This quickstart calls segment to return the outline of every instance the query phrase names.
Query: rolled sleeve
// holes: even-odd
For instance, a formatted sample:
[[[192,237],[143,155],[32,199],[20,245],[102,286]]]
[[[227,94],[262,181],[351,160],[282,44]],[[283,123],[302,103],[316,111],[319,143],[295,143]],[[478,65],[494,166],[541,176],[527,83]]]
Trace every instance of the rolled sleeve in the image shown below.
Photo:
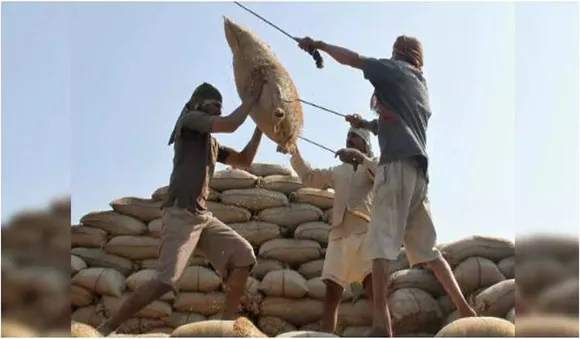
[[[387,59],[366,58],[363,68],[363,72],[365,79],[369,80],[375,87],[379,87],[387,85],[391,81],[392,72],[396,66],[393,60]]]
[[[182,127],[186,127],[201,133],[207,133],[211,132],[211,128],[213,123],[220,117],[214,116],[201,111],[189,111],[183,118]]]

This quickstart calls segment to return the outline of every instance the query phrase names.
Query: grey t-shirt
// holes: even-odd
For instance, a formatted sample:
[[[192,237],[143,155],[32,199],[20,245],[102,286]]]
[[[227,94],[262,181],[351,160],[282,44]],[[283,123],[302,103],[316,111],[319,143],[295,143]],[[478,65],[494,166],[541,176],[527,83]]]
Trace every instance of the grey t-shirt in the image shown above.
[[[378,137],[381,152],[379,164],[410,158],[414,158],[427,176],[428,158],[426,151],[426,133],[431,112],[426,82],[422,74],[408,63],[399,60],[367,58],[363,69],[365,78],[371,82],[374,87],[377,99],[386,112],[394,115],[397,119],[386,119],[380,118],[371,122],[370,130]]]

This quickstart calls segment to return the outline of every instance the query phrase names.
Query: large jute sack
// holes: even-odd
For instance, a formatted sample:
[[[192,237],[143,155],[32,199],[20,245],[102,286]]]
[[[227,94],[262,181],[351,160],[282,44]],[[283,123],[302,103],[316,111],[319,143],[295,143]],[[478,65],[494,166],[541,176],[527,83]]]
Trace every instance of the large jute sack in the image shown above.
[[[313,222],[309,222],[302,224],[295,229],[294,234],[294,238],[301,240],[313,240],[318,242],[323,245],[326,245],[328,242],[328,238],[331,228],[329,224],[318,221]]]
[[[70,333],[71,337],[103,337],[103,335],[96,330],[96,329],[89,325],[83,323],[77,322],[73,320],[74,321],[71,321]]]
[[[147,225],[148,231],[148,235],[151,236],[156,237],[160,237],[163,224],[162,225],[162,220],[163,219],[159,218],[149,222]]]
[[[298,265],[321,257],[322,251],[320,244],[314,241],[308,240],[286,239],[274,239],[266,242],[261,245],[259,251],[259,257],[266,259],[274,259],[292,265]]]
[[[307,187],[303,187],[290,194],[290,201],[297,203],[310,204],[322,209],[327,209],[333,207],[334,197],[334,192],[315,188]]]
[[[533,258],[551,258],[561,262],[573,259],[577,261],[579,256],[579,241],[578,237],[574,237],[561,235],[540,234],[530,236],[517,238],[517,253],[518,261],[524,259],[529,260]]]
[[[296,326],[307,324],[319,320],[322,315],[323,306],[321,301],[307,298],[295,299],[291,299],[275,297],[266,297],[261,304],[260,313],[263,316],[277,317]]]
[[[495,263],[488,259],[481,257],[470,257],[458,264],[453,270],[454,275],[463,293],[468,294],[472,292],[478,288],[490,286],[505,279],[503,275],[499,270]]]
[[[314,206],[305,204],[296,204],[292,203],[287,206],[281,207],[277,207],[265,209],[259,212],[258,217],[260,220],[274,223],[280,226],[286,227],[290,229],[294,229],[299,225],[308,222],[321,220],[322,215],[322,211],[318,208]]]
[[[434,337],[515,337],[515,325],[508,321],[503,319],[492,317],[471,317],[467,318],[461,318],[443,327]]]
[[[116,211],[125,215],[131,216],[146,223],[161,217],[161,212],[162,202],[150,199],[146,199],[135,197],[124,197],[110,202],[110,206]]]
[[[151,197],[152,200],[157,201],[164,201],[167,195],[169,186],[163,186],[154,191],[154,192]],[[207,201],[218,201],[219,199],[219,192],[216,191],[210,188],[208,197]]]
[[[262,280],[264,276],[268,273],[272,271],[284,269],[288,267],[288,265],[276,260],[269,259],[257,258],[257,263],[250,272],[250,275],[260,280]]]
[[[266,316],[260,316],[258,319],[258,327],[262,332],[271,337],[273,337],[279,334],[298,330],[295,326],[281,319],[276,317]]]
[[[253,220],[245,223],[232,223],[228,225],[245,239],[249,241],[252,246],[258,247],[265,242],[273,239],[281,237],[281,231],[279,226],[272,223]]]
[[[168,317],[163,318],[164,322],[169,326],[173,328],[176,328],[183,325],[196,322],[205,321],[206,317],[198,313],[182,312],[173,311]]]
[[[552,314],[559,314],[573,316],[578,316],[579,302],[579,281],[577,276],[558,282],[557,282],[547,288],[537,297],[533,306],[535,311],[538,312]]]
[[[149,332],[154,329],[165,325],[163,320],[159,319],[147,318],[131,318],[126,321],[121,325],[117,331],[117,333],[125,333],[129,334],[140,333],[145,333]]]
[[[190,257],[188,262],[188,266],[200,266],[209,267],[210,263],[209,259],[205,257],[199,255],[194,250],[194,254]],[[139,267],[141,269],[156,269],[158,266],[159,262],[158,258],[154,259],[146,259],[140,262]]]
[[[99,228],[94,227],[82,226],[71,227],[71,243],[70,243],[72,247],[96,247],[98,248],[105,244],[107,240],[107,232]]]
[[[277,164],[259,163],[253,163],[247,168],[243,169],[259,177],[265,177],[275,175],[283,175],[288,176],[295,175],[294,171],[289,167]]]
[[[276,336],[276,337],[283,338],[304,337],[338,337],[336,335],[324,332],[312,331],[294,331],[290,332],[287,332]]]
[[[497,283],[489,287],[475,297],[475,310],[479,316],[503,317],[510,309],[514,307],[515,299],[515,279],[509,279]]]
[[[112,235],[139,235],[145,233],[147,229],[146,225],[141,221],[130,216],[119,213],[115,211],[103,211],[99,212],[92,212],[85,215],[79,220],[83,225],[101,229]]]
[[[318,259],[316,260],[310,261],[300,265],[298,269],[297,270],[304,278],[309,279],[320,277],[322,273],[324,263],[324,259]]]
[[[140,260],[157,258],[159,246],[159,239],[157,238],[145,236],[116,236],[110,240],[104,247],[105,252],[133,260]]]
[[[231,223],[238,223],[245,222],[249,221],[252,215],[251,212],[244,208],[236,206],[221,204],[222,203],[210,202],[208,201],[206,205],[208,209],[213,215],[215,217],[224,223],[228,224]]]
[[[577,317],[547,314],[538,314],[536,315],[519,316],[516,318],[515,331],[517,337],[579,337],[579,322]]]
[[[157,319],[167,317],[171,315],[172,309],[170,305],[166,302],[158,300],[155,300],[143,308],[134,315],[137,317],[150,318]],[[116,312],[120,308],[121,304],[131,293],[126,293],[121,297],[116,297],[104,296],[101,298],[101,302],[107,315],[110,316]]]
[[[416,288],[421,289],[436,297],[443,295],[445,292],[437,279],[430,270],[415,268],[405,269],[394,272],[390,277],[388,287],[390,290],[394,290],[406,288]]]
[[[393,330],[397,333],[407,333],[423,331],[437,330],[441,322],[443,315],[436,300],[428,293],[417,288],[405,288],[394,291],[390,296],[388,304],[393,325]]]
[[[504,276],[508,279],[512,279],[515,278],[515,256],[511,256],[506,258],[499,261],[497,265],[500,270]]]
[[[252,314],[259,315],[260,305],[264,297],[260,292],[259,287],[261,282],[250,276],[246,282],[245,292],[241,299],[242,309]]]
[[[289,194],[295,191],[303,186],[303,185],[299,177],[291,175],[271,175],[261,179],[260,186],[266,189],[280,192],[285,194]]]
[[[344,329],[341,334],[342,337],[365,337],[367,332],[372,328],[369,326],[349,326]]]
[[[180,291],[193,292],[212,292],[218,290],[221,284],[222,280],[214,271],[202,266],[190,266],[186,267],[182,276],[178,281],[177,285]]]
[[[234,189],[246,189],[254,187],[258,181],[258,177],[246,171],[239,169],[231,168],[227,168],[227,169],[215,172],[210,182],[210,187],[218,191],[222,191]]]
[[[410,268],[410,264],[407,257],[405,248],[401,248],[401,250],[396,260],[395,261],[391,261],[389,265],[389,274],[393,275],[393,273],[401,270],[408,269]]]
[[[38,333],[33,329],[19,321],[11,319],[7,319],[3,317],[2,319],[1,332],[1,337],[15,337],[32,338],[39,337]]]
[[[498,261],[510,256],[515,256],[515,245],[513,241],[500,238],[474,235],[445,245],[441,249],[442,253],[452,267],[469,257],[482,257],[494,261]]]
[[[268,208],[284,206],[288,205],[288,198],[282,193],[261,188],[251,188],[247,189],[235,189],[223,191],[221,194],[221,202],[227,205],[232,205],[242,207],[252,211],[257,211]]]
[[[71,320],[83,323],[88,324],[95,327],[99,326],[103,322],[104,322],[106,318],[102,306],[90,305],[91,306],[83,307],[79,308],[74,311],[71,316]]]
[[[233,62],[234,76],[238,93],[241,98],[252,82],[252,72],[259,71],[266,81],[257,104],[252,108],[251,117],[266,136],[275,142],[284,150],[291,152],[295,149],[297,140],[303,126],[303,114],[302,107],[297,90],[289,74],[278,60],[271,48],[245,27],[238,25],[225,17],[224,26],[226,38],[233,55]]]
[[[522,295],[527,297],[539,295],[544,289],[551,285],[568,277],[568,272],[564,264],[556,259],[551,257],[541,258],[533,257],[529,259],[523,259],[516,264],[517,268],[515,272],[515,277],[518,288]]]
[[[95,297],[90,291],[83,287],[77,285],[71,284],[70,289],[70,297],[71,305],[78,307],[82,307],[90,305],[95,301]]]
[[[368,299],[361,299],[355,302],[344,302],[339,305],[338,323],[340,323],[346,326],[363,326],[370,325],[372,321],[372,305]]]
[[[87,265],[84,261],[84,260],[79,257],[75,255],[71,255],[71,276],[75,275],[78,272],[83,269],[87,267]]]
[[[107,295],[116,297],[120,297],[125,290],[125,277],[115,269],[107,268],[91,267],[93,268],[87,268],[80,271],[71,279],[71,284],[83,287],[89,291],[101,295]]]
[[[320,300],[324,299],[326,292],[326,285],[321,277],[310,278],[306,283],[306,286],[308,290],[307,294],[309,298]],[[341,301],[345,301],[349,300],[353,298],[352,285],[348,285],[345,289],[342,296]]]
[[[235,321],[213,320],[209,320],[183,325],[177,328],[172,332],[171,337],[235,337],[258,338],[266,337],[266,335],[256,328],[252,322],[246,318],[239,318]]]
[[[269,272],[263,279],[259,288],[265,295],[273,297],[298,298],[302,298],[308,293],[308,289],[306,285],[306,281],[297,271],[286,269],[285,270],[281,270]]]
[[[153,269],[144,269],[130,275],[125,281],[126,288],[130,291],[134,291],[143,284],[148,282],[154,278],[157,272]],[[161,296],[159,299],[163,301],[170,301],[175,299],[175,294],[171,291]]]
[[[196,292],[183,292],[178,294],[173,306],[175,310],[183,312],[192,312],[207,316],[215,315],[221,311],[225,298],[225,294],[221,292],[204,293]]]

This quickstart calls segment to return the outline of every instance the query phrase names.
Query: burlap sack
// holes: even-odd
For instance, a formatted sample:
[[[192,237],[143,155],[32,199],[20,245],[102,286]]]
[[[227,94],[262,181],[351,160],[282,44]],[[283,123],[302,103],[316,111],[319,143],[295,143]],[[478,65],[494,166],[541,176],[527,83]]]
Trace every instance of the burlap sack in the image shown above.
[[[579,324],[578,317],[573,317],[560,315],[544,314],[534,315],[519,316],[516,318],[515,331],[516,337],[526,337],[530,338],[537,337],[579,337]]]
[[[228,225],[245,239],[249,241],[252,246],[258,247],[266,241],[281,237],[281,231],[278,225],[272,223],[256,221],[253,220],[245,223],[233,223]]]
[[[409,269],[405,269],[394,272],[390,277],[388,286],[390,290],[394,290],[406,288],[416,288],[421,289],[436,297],[443,295],[445,292],[437,279],[430,270],[417,268],[413,268]]]
[[[178,294],[173,306],[175,310],[183,312],[191,312],[200,314],[208,317],[221,312],[225,298],[225,294],[221,292],[206,293],[194,292],[182,292]]]
[[[180,326],[172,332],[171,337],[236,337],[259,338],[267,337],[263,333],[254,326],[253,323],[246,318],[239,318],[234,321],[213,320],[209,320]]]
[[[260,309],[260,305],[264,298],[263,294],[259,292],[260,281],[250,276],[247,280],[246,285],[245,292],[241,299],[242,310],[254,315],[259,315]]]
[[[218,290],[221,284],[222,280],[214,271],[202,266],[190,266],[186,267],[182,276],[178,281],[177,285],[180,291],[191,292],[212,292]]]
[[[89,291],[83,287],[77,285],[71,284],[70,289],[70,295],[71,305],[78,307],[82,307],[87,306],[91,304],[95,301],[95,296]]]
[[[281,334],[275,337],[282,338],[305,337],[338,337],[336,335],[324,332],[313,331],[309,331],[299,330],[301,331],[296,331],[288,332]]]
[[[232,205],[242,207],[252,211],[257,211],[268,208],[284,206],[288,205],[288,198],[282,193],[259,188],[251,188],[247,189],[236,189],[223,191],[221,195],[221,202],[227,205]]]
[[[277,260],[257,258],[257,263],[250,272],[250,275],[260,280],[262,280],[264,276],[268,273],[272,271],[285,269],[289,266]]]
[[[101,229],[93,227],[81,226],[71,227],[71,243],[70,243],[72,247],[96,247],[98,248],[105,244],[107,240],[107,232]]]
[[[227,224],[232,223],[240,223],[249,221],[251,217],[251,212],[246,209],[240,207],[213,202],[208,201],[207,206],[208,210],[212,213],[214,217]]]
[[[97,307],[96,305],[89,305],[91,306],[83,307],[79,308],[74,311],[71,316],[71,320],[77,321],[78,322],[88,324],[94,327],[98,326],[106,320],[105,316],[104,311],[101,306]]]
[[[556,282],[545,289],[536,298],[533,306],[535,311],[539,313],[558,314],[578,317],[579,302],[579,281],[577,276],[562,281]]]
[[[515,299],[515,279],[509,279],[497,283],[489,287],[475,297],[475,310],[479,316],[503,317],[510,309],[514,307]]]
[[[288,176],[295,175],[294,171],[290,168],[285,166],[276,164],[258,163],[252,163],[250,167],[243,169],[259,177],[264,177],[276,175]]]
[[[323,306],[321,301],[307,298],[295,299],[291,299],[275,297],[266,297],[262,303],[260,313],[263,316],[277,317],[296,326],[307,324],[319,320],[322,315],[322,310]]]
[[[302,108],[296,88],[289,74],[276,57],[272,50],[254,34],[246,28],[235,23],[226,18],[224,24],[226,39],[233,55],[233,62],[234,76],[238,93],[242,98],[252,81],[251,76],[254,71],[259,70],[266,80],[257,105],[253,107],[250,115],[260,129],[268,137],[287,151],[295,150],[297,140],[303,126],[303,115]]]
[[[131,216],[146,223],[161,217],[161,210],[162,202],[149,199],[145,199],[134,197],[124,197],[110,202],[110,205],[115,211],[125,215]]]
[[[259,257],[266,259],[274,259],[292,265],[298,265],[321,257],[321,246],[317,242],[308,240],[284,239],[274,239],[266,242],[260,246],[259,253]]]
[[[368,299],[361,299],[355,302],[348,301],[341,303],[339,307],[338,322],[342,324],[346,327],[351,326],[366,326],[372,324],[372,305]]]
[[[200,266],[209,267],[210,265],[210,261],[205,257],[199,255],[199,254],[194,251],[194,254],[190,257],[188,262],[188,266]],[[158,267],[159,261],[158,259],[146,259],[142,261],[141,261],[139,265],[139,269],[155,269]]]
[[[154,329],[165,325],[163,320],[159,319],[145,318],[131,318],[125,322],[121,325],[117,331],[119,334],[126,333],[130,334],[137,333],[145,333],[149,332]]]
[[[470,257],[482,257],[496,262],[505,258],[515,255],[515,246],[513,241],[506,239],[474,235],[452,243],[447,244],[441,247],[441,251],[444,256],[452,267]]]
[[[299,177],[295,176],[287,175],[271,175],[266,177],[261,181],[260,186],[266,189],[280,192],[285,194],[289,194],[295,191],[303,186],[303,185]]]
[[[407,269],[411,268],[407,257],[405,248],[401,248],[401,251],[395,261],[391,261],[389,265],[389,274],[391,275],[398,271]]]
[[[332,208],[334,200],[334,192],[315,188],[308,187],[304,187],[297,190],[290,195],[290,201],[297,203],[309,204],[317,207],[321,209],[325,209]]]
[[[258,319],[258,327],[262,332],[271,337],[273,337],[286,332],[296,331],[297,329],[295,326],[281,319],[276,317],[266,316],[260,316]]]
[[[523,258],[519,258],[515,272],[515,277],[519,291],[521,292],[522,296],[529,297],[534,297],[538,295],[546,288],[556,282],[564,280],[568,277],[568,272],[564,264],[556,259],[550,257],[542,258],[531,257],[530,259]]]
[[[147,226],[148,230],[148,235],[151,236],[159,238],[161,235],[162,224],[162,220],[161,218],[150,221]]]
[[[168,190],[169,186],[163,186],[154,191],[154,192],[151,197],[152,200],[157,201],[164,201],[167,195]],[[216,191],[210,188],[208,197],[208,201],[218,201],[219,199],[219,192]]]
[[[300,265],[297,271],[304,277],[307,279],[311,279],[316,277],[320,277],[322,273],[324,263],[324,259],[320,259],[316,260],[310,261]]]
[[[293,230],[299,225],[307,222],[320,220],[322,216],[322,211],[318,208],[314,206],[305,204],[292,204],[282,207],[277,207],[265,209],[259,212],[258,217],[260,220],[270,222]]]
[[[197,313],[181,312],[174,311],[167,317],[163,318],[164,322],[169,326],[173,328],[176,328],[183,325],[196,322],[205,321],[206,317],[202,315]]]
[[[515,308],[511,308],[505,316],[505,319],[509,321],[514,324],[515,324]]]
[[[314,222],[309,222],[302,224],[295,229],[294,234],[294,238],[301,240],[313,240],[319,243],[324,246],[328,243],[328,237],[331,229],[329,224],[319,221]]]
[[[87,267],[86,263],[79,257],[75,255],[71,255],[71,276],[73,276],[81,270]]]
[[[293,270],[281,270],[269,272],[263,279],[259,288],[265,295],[273,297],[298,298],[302,298],[308,293],[308,289],[306,285],[306,281],[300,274]]]
[[[39,337],[39,335],[36,331],[20,321],[15,320],[11,319],[7,319],[4,317],[2,318],[1,333],[1,337],[17,337],[30,338]]]
[[[96,329],[89,325],[77,322],[73,320],[74,321],[71,321],[70,333],[71,337],[79,337],[83,338],[92,337],[103,337],[101,333],[99,333]]]
[[[515,337],[515,325],[503,319],[491,317],[470,317],[468,318],[461,318],[443,327],[434,337]]]
[[[441,322],[443,315],[436,300],[429,294],[421,289],[413,288],[405,288],[394,291],[389,298],[389,308],[392,321],[393,329],[396,333],[407,333],[425,331],[431,332],[430,330],[436,331]]]
[[[155,300],[143,308],[135,314],[135,317],[141,317],[146,318],[159,319],[170,316],[172,312],[171,306],[166,302],[158,300]],[[106,315],[110,317],[114,314],[130,294],[131,293],[126,293],[121,297],[117,297],[103,296],[101,299],[101,304],[103,305]]]
[[[157,258],[159,247],[159,240],[158,238],[143,236],[116,236],[110,240],[104,247],[104,251],[110,254],[119,255],[119,256],[133,260],[140,260]]]
[[[83,287],[89,291],[101,295],[107,295],[116,297],[120,297],[125,290],[125,278],[121,273],[114,269],[93,267],[84,269],[79,272],[72,278],[71,283],[75,285]]]
[[[499,261],[497,265],[500,270],[504,276],[508,279],[512,279],[515,278],[515,256],[511,256],[506,258]]]
[[[125,281],[126,288],[130,291],[135,291],[138,287],[147,282],[148,282],[154,278],[156,274],[156,271],[152,269],[144,269],[130,275]],[[171,291],[161,296],[159,299],[163,301],[171,301],[175,299],[175,294]]]
[[[549,258],[561,262],[565,262],[569,260],[577,261],[579,257],[579,241],[578,237],[552,234],[536,234],[531,236],[519,237],[517,239],[517,253],[518,261],[523,259],[527,260],[536,259],[544,259]]]
[[[145,233],[147,229],[146,225],[141,221],[129,216],[113,211],[104,211],[100,212],[92,212],[85,215],[79,220],[83,225],[101,229],[112,235],[139,235]]]
[[[218,191],[222,191],[234,189],[246,189],[254,187],[258,181],[258,177],[241,169],[229,168],[224,170],[218,171],[215,172],[210,182],[210,187]]]
[[[457,265],[453,270],[454,275],[463,293],[468,294],[472,292],[478,288],[490,286],[503,280],[505,280],[505,278],[496,265],[490,260],[480,257],[470,257]]]
[[[323,300],[325,296],[326,292],[326,285],[321,277],[310,278],[306,283],[306,286],[308,290],[307,296],[312,299]],[[353,298],[352,289],[351,285],[348,285],[345,289],[343,293],[341,301],[345,301],[349,300]]]

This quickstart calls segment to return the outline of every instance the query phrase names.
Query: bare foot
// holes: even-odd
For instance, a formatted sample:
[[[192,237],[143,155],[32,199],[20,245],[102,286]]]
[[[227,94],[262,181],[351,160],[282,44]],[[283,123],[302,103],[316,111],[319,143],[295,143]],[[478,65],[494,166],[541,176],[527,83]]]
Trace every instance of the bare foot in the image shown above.
[[[388,330],[381,328],[377,328],[373,327],[367,331],[364,336],[367,337],[377,337],[381,338],[388,337],[392,337],[392,334],[387,331]]]

